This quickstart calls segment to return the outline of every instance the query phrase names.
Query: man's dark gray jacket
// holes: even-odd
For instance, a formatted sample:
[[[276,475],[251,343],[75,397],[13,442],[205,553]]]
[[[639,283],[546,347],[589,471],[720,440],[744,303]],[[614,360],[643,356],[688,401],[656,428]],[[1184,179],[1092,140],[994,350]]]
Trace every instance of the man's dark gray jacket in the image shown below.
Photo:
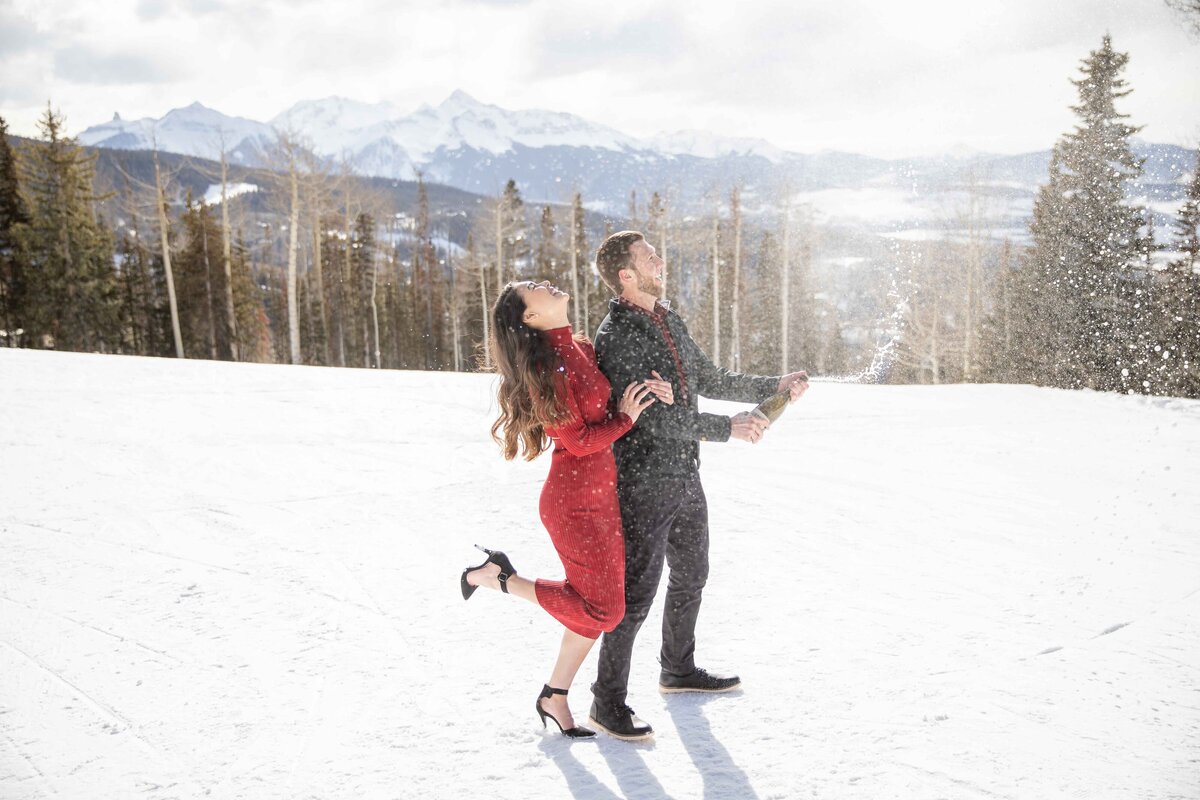
[[[633,429],[613,444],[620,480],[627,481],[693,474],[699,466],[699,441],[727,441],[730,436],[730,417],[698,411],[697,396],[756,404],[778,391],[779,377],[749,376],[717,367],[692,339],[682,318],[670,310],[661,317],[673,340],[683,376],[679,374],[675,357],[653,314],[615,298],[609,302],[609,312],[598,329],[594,344],[600,368],[612,385],[614,401],[619,400],[628,384],[651,378],[652,369],[673,385],[675,405],[656,402],[644,410]]]

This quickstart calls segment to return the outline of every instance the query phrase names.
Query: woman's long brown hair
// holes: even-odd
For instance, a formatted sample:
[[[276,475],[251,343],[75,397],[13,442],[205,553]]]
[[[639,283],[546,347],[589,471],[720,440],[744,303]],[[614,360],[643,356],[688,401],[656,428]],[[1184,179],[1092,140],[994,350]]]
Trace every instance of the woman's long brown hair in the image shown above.
[[[491,350],[500,379],[498,394],[500,415],[492,427],[492,436],[500,446],[505,459],[511,460],[521,453],[526,460],[533,460],[550,446],[546,428],[569,419],[569,413],[559,392],[562,380],[561,360],[548,340],[541,332],[530,327],[523,321],[525,304],[514,283],[508,283],[501,292],[492,309]]]

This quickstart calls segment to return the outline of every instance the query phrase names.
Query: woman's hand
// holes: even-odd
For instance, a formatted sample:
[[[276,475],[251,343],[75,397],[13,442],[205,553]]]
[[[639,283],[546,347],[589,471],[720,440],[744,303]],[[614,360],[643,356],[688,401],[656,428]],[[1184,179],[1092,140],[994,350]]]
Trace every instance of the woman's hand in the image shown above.
[[[671,383],[667,381],[656,371],[652,371],[653,379],[646,379],[645,384],[656,397],[660,401],[668,405],[673,405],[673,388]]]
[[[618,410],[629,416],[635,424],[644,409],[654,402],[656,398],[645,383],[631,383],[626,388],[618,405]]]

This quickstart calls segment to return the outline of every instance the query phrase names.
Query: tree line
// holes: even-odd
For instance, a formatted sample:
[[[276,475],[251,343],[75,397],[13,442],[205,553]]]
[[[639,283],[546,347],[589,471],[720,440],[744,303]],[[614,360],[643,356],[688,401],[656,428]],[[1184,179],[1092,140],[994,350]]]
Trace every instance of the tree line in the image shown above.
[[[1077,127],[1055,144],[1046,181],[1035,201],[1028,246],[997,240],[987,228],[983,176],[966,174],[951,236],[941,241],[892,244],[893,287],[872,286],[879,320],[856,319],[844,287],[819,265],[823,234],[808,208],[760,199],[748,213],[739,185],[711,188],[707,212],[673,208],[669,191],[631,192],[627,213],[606,218],[588,210],[577,191],[566,204],[527,204],[513,180],[495,194],[455,207],[432,208],[425,179],[418,174],[413,203],[399,206],[383,182],[333,170],[290,134],[281,133],[271,166],[252,188],[234,180],[224,158],[205,167],[212,182],[206,198],[181,190],[173,170],[153,152],[153,169],[120,168],[103,193],[96,192],[96,157],[64,134],[62,117],[48,107],[40,122],[40,138],[13,147],[0,118],[0,339],[10,346],[214,359],[373,368],[468,370],[489,366],[487,309],[508,280],[549,279],[572,294],[575,329],[593,333],[610,298],[591,262],[600,240],[618,227],[641,229],[666,260],[667,295],[716,362],[735,370],[774,374],[803,366],[815,374],[842,375],[867,367],[882,337],[894,336],[895,363],[885,378],[898,382],[996,381],[1200,397],[1200,312],[1197,268],[1200,184],[1195,170],[1184,203],[1167,236],[1156,235],[1150,210],[1128,202],[1124,185],[1142,172],[1128,141],[1138,131],[1115,106],[1129,91],[1120,74],[1128,59],[1106,39],[1081,65]]]
[[[592,332],[606,313],[610,295],[594,270],[593,255],[602,238],[619,227],[640,227],[670,261],[669,285],[679,308],[694,311],[696,333],[733,367],[775,371],[791,358],[840,370],[846,360],[834,304],[820,301],[809,268],[811,249],[791,242],[813,232],[800,212],[779,220],[779,230],[761,230],[756,243],[743,233],[744,219],[737,188],[706,217],[672,214],[661,192],[640,203],[633,191],[627,218],[603,218],[587,210],[578,191],[567,205],[527,205],[514,181],[469,209],[432,214],[425,181],[418,175],[415,206],[399,210],[382,191],[345,170],[337,175],[287,133],[280,135],[267,185],[249,193],[232,181],[224,157],[210,175],[219,192],[208,198],[182,191],[156,151],[148,174],[116,159],[116,177],[103,195],[96,192],[96,156],[65,135],[62,115],[48,107],[40,120],[40,138],[13,147],[0,123],[0,337],[9,346],[179,357],[356,367],[449,370],[488,368],[488,309],[507,281],[547,278],[573,294],[575,329]],[[780,279],[791,286],[779,295]]]

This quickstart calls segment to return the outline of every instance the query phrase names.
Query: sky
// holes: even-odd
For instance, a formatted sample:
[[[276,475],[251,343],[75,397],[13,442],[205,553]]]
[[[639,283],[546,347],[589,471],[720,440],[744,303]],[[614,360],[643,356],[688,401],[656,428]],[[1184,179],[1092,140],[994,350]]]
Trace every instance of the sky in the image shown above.
[[[337,4],[304,0],[106,0],[102,4],[60,0],[0,0],[0,112],[14,133],[31,136],[48,101],[65,114],[72,134],[113,117],[156,117],[196,101],[228,114],[266,121],[298,101],[337,95],[367,102],[389,101],[407,109],[439,102],[456,89],[505,108],[564,110],[642,138],[691,128],[728,136],[761,138],[793,151],[841,150],[890,157],[964,149],[1008,153],[1047,149],[1071,124],[1078,63],[1110,33],[1116,49],[1132,55],[1124,76],[1134,91],[1119,105],[1149,140],[1195,146],[1200,139],[1200,36],[1162,0],[1011,0],[1003,4],[947,0],[810,2],[803,0],[715,3],[708,0],[608,0],[602,4],[552,0],[345,0]]]

